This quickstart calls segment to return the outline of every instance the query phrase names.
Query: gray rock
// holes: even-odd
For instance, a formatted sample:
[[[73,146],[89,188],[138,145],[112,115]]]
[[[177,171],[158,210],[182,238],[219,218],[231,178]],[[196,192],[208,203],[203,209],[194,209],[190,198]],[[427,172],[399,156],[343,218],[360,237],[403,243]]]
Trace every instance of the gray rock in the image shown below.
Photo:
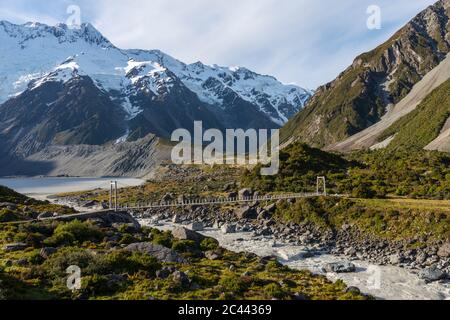
[[[190,284],[190,280],[188,276],[184,273],[180,271],[175,271],[172,275],[172,277],[173,281],[177,283],[183,287],[188,287]]]
[[[355,287],[351,286],[353,287],[349,287],[344,291],[347,293],[361,294],[361,292],[359,288]]]
[[[139,252],[147,254],[154,257],[162,262],[169,263],[181,263],[185,264],[189,262],[173,250],[170,249],[163,246],[150,243],[136,243],[128,245],[125,249],[126,251],[135,252]]]
[[[176,224],[180,224],[182,221],[181,217],[178,215],[174,215],[173,220],[172,218],[172,222]]]
[[[195,222],[191,224],[191,229],[194,231],[198,231],[196,232],[202,231],[204,230],[204,226],[203,222]]]
[[[257,214],[255,209],[247,206],[239,209],[236,211],[236,215],[238,219],[255,219],[257,218]]]
[[[332,263],[326,264],[323,268],[323,269],[325,272],[334,273],[352,273],[356,271],[356,266],[352,263],[347,262],[344,262],[340,263]]]
[[[450,242],[447,242],[447,243],[440,247],[437,253],[438,256],[442,258],[449,258],[450,256]]]
[[[270,213],[274,213],[275,212],[277,207],[275,203],[274,203],[270,205],[269,205],[264,208],[264,210]]]
[[[401,254],[397,253],[390,256],[389,259],[390,264],[395,265],[396,265],[400,264],[404,262],[404,258]]]
[[[221,228],[221,230],[223,234],[227,234],[236,233],[236,225],[232,224],[224,224]]]
[[[23,243],[11,243],[13,244],[8,244],[3,247],[3,250],[9,252],[19,251],[23,250],[27,248],[27,244]]]
[[[447,274],[441,270],[440,270],[435,266],[433,266],[433,267],[422,270],[419,273],[419,277],[427,282],[433,282],[445,279],[447,276]]]
[[[208,251],[206,252],[205,253],[205,257],[210,260],[218,260],[222,258],[222,256],[219,252],[213,251]]]
[[[198,243],[199,243],[205,239],[206,237],[192,230],[187,229],[183,227],[176,227],[172,232],[173,237],[179,240],[187,240],[194,241]]]

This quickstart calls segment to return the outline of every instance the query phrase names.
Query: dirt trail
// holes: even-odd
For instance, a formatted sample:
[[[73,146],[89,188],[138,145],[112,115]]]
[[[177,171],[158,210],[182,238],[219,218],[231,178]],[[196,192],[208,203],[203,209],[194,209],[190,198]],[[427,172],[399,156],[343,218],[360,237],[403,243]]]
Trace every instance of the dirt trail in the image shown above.
[[[381,121],[357,134],[352,136],[346,140],[330,147],[327,149],[334,151],[348,152],[361,149],[367,149],[377,144],[377,140],[380,135],[397,121],[414,110],[422,102],[425,97],[442,84],[450,77],[450,53],[438,66],[431,71],[420,81],[416,84],[408,95],[396,105],[383,117]],[[447,147],[450,147],[450,142],[448,142]],[[449,135],[447,135],[447,142]],[[438,144],[441,140],[437,142]]]

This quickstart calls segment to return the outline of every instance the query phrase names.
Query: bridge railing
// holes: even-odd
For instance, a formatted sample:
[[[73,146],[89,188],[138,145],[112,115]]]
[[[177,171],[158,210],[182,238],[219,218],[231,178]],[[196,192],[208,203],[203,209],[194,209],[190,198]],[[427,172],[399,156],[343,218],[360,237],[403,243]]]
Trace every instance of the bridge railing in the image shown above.
[[[182,201],[174,201],[151,203],[144,204],[140,203],[128,204],[123,204],[118,206],[118,210],[139,209],[164,208],[175,207],[194,206],[213,205],[217,204],[238,203],[244,203],[262,201],[270,201],[283,200],[324,196],[326,194],[316,193],[296,193],[277,195],[271,195],[251,197],[216,198],[206,199],[189,199]]]

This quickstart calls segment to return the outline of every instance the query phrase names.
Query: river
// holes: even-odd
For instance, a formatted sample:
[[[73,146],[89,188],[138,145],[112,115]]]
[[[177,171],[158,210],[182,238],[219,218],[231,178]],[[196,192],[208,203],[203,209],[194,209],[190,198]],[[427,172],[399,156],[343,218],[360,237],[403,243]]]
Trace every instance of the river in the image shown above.
[[[416,272],[399,267],[387,266],[379,266],[363,261],[352,261],[357,267],[357,271],[353,273],[337,274],[323,272],[322,268],[326,263],[343,262],[346,258],[330,255],[323,255],[307,258],[301,256],[309,248],[289,245],[277,242],[270,238],[259,237],[255,238],[251,233],[224,234],[218,229],[207,229],[203,234],[218,240],[223,248],[238,252],[244,251],[254,253],[260,256],[277,256],[280,262],[295,269],[308,269],[314,273],[326,275],[330,280],[335,281],[341,278],[347,285],[358,287],[363,292],[374,296],[380,299],[395,300],[450,300],[450,289],[449,284],[437,283],[427,284],[418,277]],[[99,188],[108,189],[111,180],[117,180],[120,186],[135,186],[143,184],[144,180],[127,178],[12,178],[10,179],[0,179],[0,185],[4,185],[16,191],[38,199],[46,199],[50,196],[58,193],[84,191]],[[165,230],[172,230],[177,225],[167,222],[161,225],[155,225],[149,220],[141,220],[141,224]]]
[[[222,247],[235,252],[249,252],[254,253],[262,257],[267,256],[277,256],[280,262],[292,268],[300,270],[309,270],[314,273],[324,275],[333,282],[341,278],[348,286],[358,287],[362,292],[384,300],[450,300],[450,284],[436,283],[427,284],[419,278],[415,271],[393,266],[379,266],[363,261],[350,261],[358,267],[355,273],[323,273],[322,268],[326,263],[347,262],[346,258],[327,254],[306,258],[302,256],[309,248],[285,244],[268,237],[253,237],[252,233],[244,233],[224,234],[218,229],[207,229],[201,234],[217,239]],[[154,225],[152,220],[145,219],[140,221],[141,224],[165,230],[172,230],[176,225],[169,222]]]

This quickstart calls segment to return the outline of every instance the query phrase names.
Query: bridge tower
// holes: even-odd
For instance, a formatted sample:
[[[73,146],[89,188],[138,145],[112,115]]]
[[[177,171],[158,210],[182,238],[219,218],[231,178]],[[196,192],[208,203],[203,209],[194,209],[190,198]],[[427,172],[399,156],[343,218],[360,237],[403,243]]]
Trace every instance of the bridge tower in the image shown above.
[[[110,186],[109,205],[110,210],[112,210],[114,207],[114,211],[117,212],[118,210],[118,182],[116,181],[111,181]]]
[[[326,177],[322,176],[318,177],[317,178],[317,195],[321,195],[327,196],[327,190]],[[323,191],[323,193],[320,192],[321,188]]]

